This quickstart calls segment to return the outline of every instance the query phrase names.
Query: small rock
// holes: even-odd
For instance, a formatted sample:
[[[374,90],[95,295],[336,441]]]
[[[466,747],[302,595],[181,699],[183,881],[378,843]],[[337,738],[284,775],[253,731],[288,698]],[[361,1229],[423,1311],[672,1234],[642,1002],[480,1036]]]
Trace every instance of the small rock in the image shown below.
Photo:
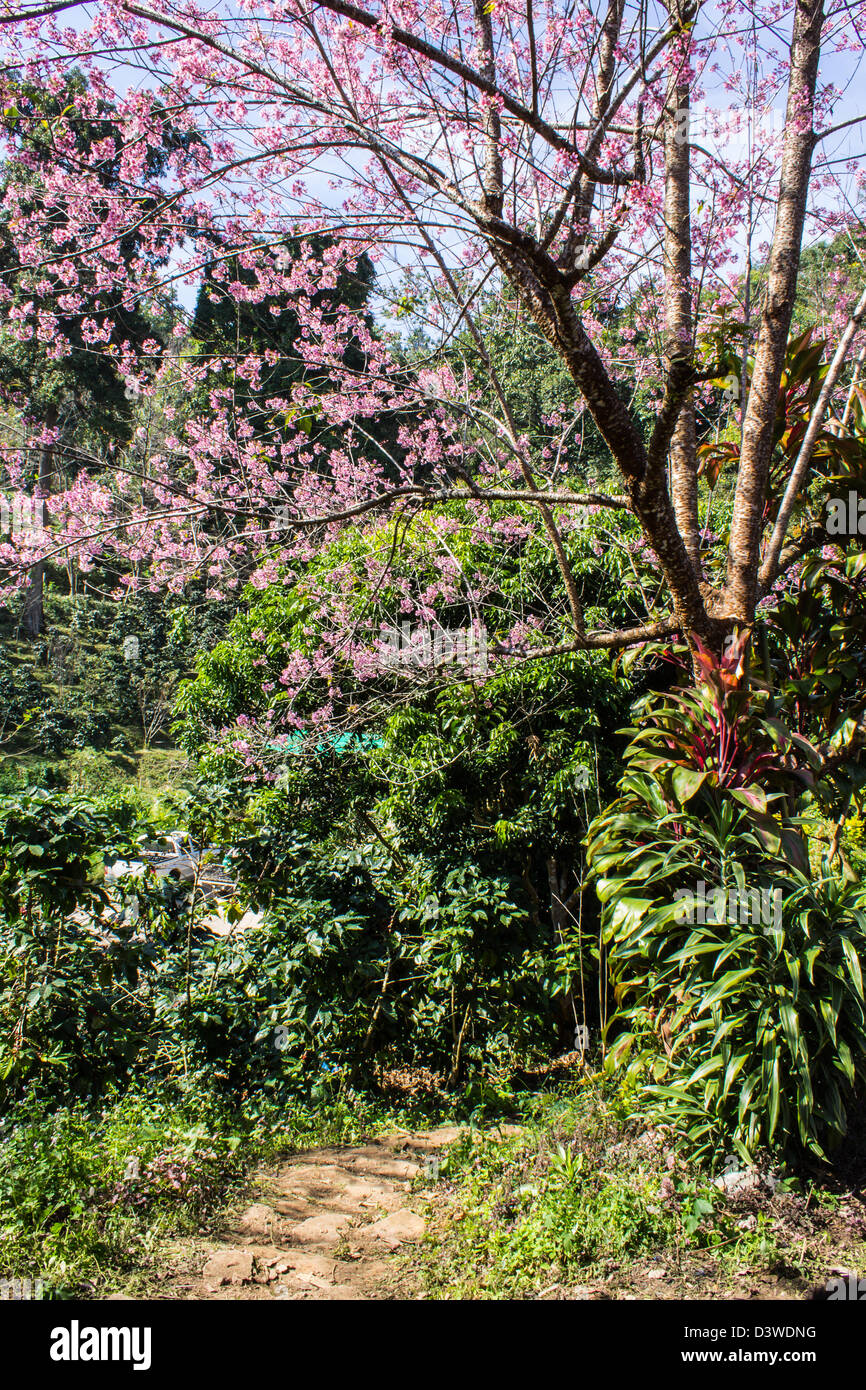
[[[242,1284],[252,1281],[254,1257],[251,1252],[244,1250],[226,1250],[214,1253],[204,1266],[203,1276],[210,1286],[215,1288],[227,1284]]]
[[[725,1172],[714,1180],[716,1186],[729,1197],[773,1195],[779,1180],[773,1174],[765,1173],[753,1168]]]
[[[293,1272],[295,1277],[304,1283],[321,1290],[330,1289],[334,1287],[333,1281],[318,1275],[295,1270]]]
[[[269,1206],[257,1203],[246,1209],[239,1218],[238,1223],[239,1229],[246,1234],[269,1236],[275,1227],[279,1229],[279,1220],[274,1210]]]
[[[281,1274],[291,1271],[300,1276],[314,1275],[325,1279],[330,1283],[337,1283],[336,1272],[336,1263],[333,1257],[302,1251],[292,1251],[286,1253],[284,1259],[277,1267]]]
[[[325,1213],[320,1215],[311,1217],[292,1228],[291,1235],[293,1239],[305,1244],[338,1244],[347,1221],[346,1215]]]
[[[400,1146],[412,1150],[419,1150],[423,1152],[434,1151],[456,1139],[460,1133],[460,1127],[452,1125],[445,1125],[425,1133],[412,1135]]]
[[[302,1220],[310,1213],[311,1202],[304,1198],[298,1198],[293,1200],[275,1199],[272,1205],[272,1209],[278,1216],[288,1218],[296,1222]]]
[[[345,1159],[345,1166],[354,1171],[364,1173],[372,1173],[380,1177],[410,1179],[416,1177],[422,1171],[420,1164],[411,1161],[379,1156],[368,1152],[362,1151]]]
[[[407,1208],[403,1208],[364,1228],[363,1237],[381,1239],[384,1243],[395,1249],[402,1243],[411,1243],[419,1241],[424,1233],[425,1225],[423,1218]]]

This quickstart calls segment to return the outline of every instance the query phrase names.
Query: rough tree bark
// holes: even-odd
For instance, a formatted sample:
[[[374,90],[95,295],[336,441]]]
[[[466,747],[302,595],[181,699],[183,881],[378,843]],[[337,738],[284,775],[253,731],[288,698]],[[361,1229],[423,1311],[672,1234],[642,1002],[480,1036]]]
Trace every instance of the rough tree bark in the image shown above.
[[[790,73],[779,194],[769,262],[767,288],[755,352],[753,373],[743,424],[739,473],[732,515],[725,596],[726,608],[732,619],[746,627],[752,626],[758,596],[760,551],[776,409],[796,291],[814,142],[813,116],[823,20],[823,0],[797,0],[790,53]]]
[[[39,637],[44,629],[44,583],[45,567],[42,562],[38,562],[30,568],[28,586],[23,605],[20,621],[20,628],[29,639],[34,640]],[[39,458],[37,497],[44,499],[50,495],[53,487],[55,445],[49,444],[42,447]],[[48,429],[53,429],[57,422],[57,412],[48,410],[44,423]]]

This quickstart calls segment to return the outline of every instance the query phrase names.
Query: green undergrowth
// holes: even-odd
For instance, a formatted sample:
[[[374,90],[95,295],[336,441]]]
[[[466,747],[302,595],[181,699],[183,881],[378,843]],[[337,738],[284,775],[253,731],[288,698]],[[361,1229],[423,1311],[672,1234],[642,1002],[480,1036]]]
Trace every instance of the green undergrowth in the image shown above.
[[[174,748],[131,748],[126,752],[114,752],[91,748],[79,749],[54,757],[30,753],[10,754],[6,748],[0,757],[0,794],[7,795],[42,787],[93,797],[115,794],[126,794],[136,797],[144,813],[158,813],[163,806],[175,819],[183,817],[183,807],[191,795],[191,776],[186,754]]]
[[[594,1287],[594,1296],[621,1298],[632,1287],[638,1297],[659,1297],[663,1285],[648,1282],[641,1288],[638,1271],[650,1269],[650,1282],[664,1272],[670,1287],[696,1269],[718,1289],[727,1286],[737,1270],[783,1272],[803,1280],[821,1278],[824,1215],[845,1204],[833,1190],[833,1180],[813,1182],[774,1166],[775,1194],[772,1200],[729,1200],[714,1182],[711,1169],[688,1163],[675,1149],[672,1136],[663,1129],[649,1129],[627,1094],[589,1077],[566,1093],[538,1098],[525,1125],[508,1129],[468,1129],[451,1148],[440,1170],[441,1187],[421,1252],[422,1275],[427,1298],[533,1298],[550,1291]],[[848,1257],[864,1261],[866,1226],[852,1218]],[[719,1154],[716,1172],[724,1167],[725,1156]],[[681,1283],[674,1296],[684,1296]]]
[[[25,1102],[0,1120],[0,1278],[42,1280],[42,1298],[99,1297],[124,1274],[141,1273],[158,1266],[160,1245],[167,1237],[207,1231],[230,1200],[242,1192],[254,1167],[289,1153],[326,1144],[355,1143],[383,1131],[417,1126],[443,1118],[441,1105],[410,1104],[402,1107],[362,1095],[339,1095],[315,1106],[273,1105],[248,1097],[243,1112],[230,1110],[205,1093],[174,1088],[159,1096],[136,1092],[61,1107]]]

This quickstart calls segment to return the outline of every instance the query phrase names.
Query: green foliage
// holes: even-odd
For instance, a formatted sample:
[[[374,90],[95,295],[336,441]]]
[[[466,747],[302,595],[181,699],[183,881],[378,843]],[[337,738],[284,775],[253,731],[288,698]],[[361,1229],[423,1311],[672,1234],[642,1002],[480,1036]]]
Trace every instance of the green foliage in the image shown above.
[[[384,1060],[437,1067],[451,1083],[510,1063],[548,1035],[543,986],[549,974],[518,883],[470,864],[437,868],[421,858],[395,860],[378,842],[343,848],[285,837],[279,824],[264,835],[249,825],[232,850],[238,897],[260,903],[259,917],[239,923],[244,909],[233,905],[217,919],[192,886],[138,871],[110,886],[103,867],[119,858],[134,861],[146,828],[134,804],[113,799],[100,806],[66,794],[18,794],[0,800],[0,827],[8,847],[0,857],[0,1019],[6,1041],[0,1056],[0,1098],[11,1100],[25,1092],[87,1094],[146,1076],[166,1078],[202,1074],[223,1094],[334,1095],[351,1083],[372,1084]],[[262,884],[263,837],[268,879]]]
[[[862,763],[862,735],[860,727],[866,707],[866,597],[862,582],[866,558],[849,545],[845,550],[810,556],[803,562],[798,584],[783,593],[766,617],[767,673],[773,708],[799,738],[801,756],[806,755],[815,774],[814,796],[835,819],[861,796],[866,776]]]
[[[345,1024],[337,1052],[358,1064],[358,1038],[369,1057],[387,1045],[395,1055],[441,1068],[447,1077],[476,1073],[560,1037],[560,1046],[571,1047],[577,1013],[568,1000],[578,981],[592,990],[592,908],[581,913],[582,835],[615,781],[615,734],[630,689],[602,656],[582,653],[496,668],[473,682],[453,670],[405,695],[402,672],[387,670],[362,683],[336,653],[334,675],[348,732],[322,736],[281,733],[283,715],[301,716],[326,698],[314,666],[326,613],[314,587],[339,567],[341,604],[350,605],[359,622],[392,619],[399,602],[399,571],[415,565],[434,582],[428,519],[419,517],[407,530],[394,575],[372,588],[366,567],[389,540],[349,531],[311,562],[305,578],[250,595],[223,642],[198,662],[198,676],[179,692],[177,731],[189,750],[200,753],[203,785],[193,816],[202,833],[235,847],[237,869],[256,903],[279,913],[291,939],[291,912],[305,919],[306,899],[298,894],[297,841],[314,860],[342,864],[346,850],[357,855],[385,905],[388,932],[367,911],[363,950],[373,950],[367,982],[338,954],[333,987],[343,1001],[342,977],[351,982]],[[448,540],[461,565],[488,567],[496,577],[484,615],[493,639],[533,574],[540,592],[554,583],[543,547],[508,557],[497,570],[494,551],[468,532],[453,532]],[[613,585],[584,535],[574,536],[575,561],[585,563],[587,587]],[[286,691],[285,669],[297,665],[310,672],[299,695]],[[446,627],[465,623],[473,616],[458,605],[437,614]],[[333,884],[324,894],[339,918]],[[309,976],[310,1000],[317,1001],[319,987]],[[318,1028],[327,1016],[314,1007]]]
[[[438,875],[420,861],[398,864],[381,848],[371,844],[341,850],[295,842],[281,847],[270,875],[262,926],[221,939],[204,954],[191,989],[192,1039],[213,1061],[226,1085],[257,1085],[269,1090],[327,1095],[347,1083],[370,1085],[381,1062],[418,1064],[440,1070],[450,1080],[494,1070],[545,1035],[544,1004],[525,906],[510,880],[467,864]],[[252,845],[235,847],[234,866],[240,877],[258,872]]]
[[[29,722],[39,711],[42,700],[42,688],[28,663],[22,669],[11,660],[6,650],[0,647],[0,714],[0,737],[4,742],[17,732],[25,722]]]
[[[445,631],[483,622],[491,657],[499,644],[506,647],[515,622],[540,625],[535,637],[569,638],[569,620],[558,596],[557,564],[544,540],[532,533],[513,543],[502,543],[495,532],[479,538],[471,514],[460,504],[405,522],[395,519],[373,532],[349,528],[309,560],[300,575],[288,574],[262,592],[250,588],[223,641],[198,659],[196,680],[184,682],[178,695],[176,732],[187,750],[205,758],[214,777],[226,746],[245,735],[234,725],[239,716],[260,726],[261,735],[272,725],[273,741],[263,752],[275,754],[284,716],[302,720],[331,699],[339,726],[380,730],[387,716],[403,705],[425,709],[427,691],[465,683],[446,667],[431,681],[413,679],[413,671],[390,667],[358,678],[353,655],[330,631],[331,604],[345,612],[355,641],[372,644],[399,618],[406,578],[435,592],[442,579],[439,561],[458,566],[485,594],[478,608],[461,593],[436,603],[436,621]],[[634,532],[634,555],[603,545],[595,530],[603,520],[591,517],[591,524],[566,533],[572,567],[582,587],[587,624],[626,621],[636,605],[638,546]],[[536,663],[522,674],[516,663],[492,662],[492,675],[502,675],[503,702],[508,704],[509,674],[518,702],[537,685],[540,705],[561,684],[565,695],[578,691],[585,704],[585,722],[592,720],[596,687],[606,705],[613,685],[605,656],[583,654]],[[259,770],[280,763],[278,757],[260,757]],[[438,540],[439,528],[447,529],[448,549],[443,553]],[[384,553],[393,556],[387,572],[378,575]],[[320,671],[316,656],[327,654],[327,675]]]
[[[712,1252],[725,1264],[771,1258],[775,1252],[764,1236],[762,1215],[753,1236],[736,1227],[737,1212],[728,1208],[704,1172],[681,1164],[661,1130],[647,1131],[644,1115],[627,1093],[588,1077],[574,1092],[538,1098],[517,1134],[470,1131],[450,1148],[441,1173],[448,1192],[433,1210],[422,1255],[428,1297],[493,1298],[532,1297],[557,1288],[568,1298],[571,1286],[606,1281],[613,1296],[620,1296],[642,1258],[676,1268],[686,1252]]]
[[[3,799],[0,803],[0,906],[7,921],[19,923],[38,907],[49,920],[68,914],[78,905],[99,901],[104,896],[96,872],[106,854],[110,854],[119,846],[127,848],[134,815],[133,807],[120,801],[105,805],[89,804],[42,790]]]
[[[45,1296],[73,1296],[87,1280],[92,1290],[106,1267],[121,1271],[147,1261],[156,1239],[171,1232],[195,1229],[214,1209],[240,1171],[239,1133],[225,1133],[200,1104],[194,1124],[187,1106],[132,1097],[98,1108],[82,1103],[57,1110],[33,1102],[10,1119],[0,1120],[0,1221],[6,1270],[31,1276],[35,1269],[45,1283]]]
[[[195,814],[202,833],[234,845],[236,870],[258,903],[279,914],[287,938],[293,937],[292,915],[305,921],[306,901],[298,890],[305,855],[330,866],[331,885],[309,895],[336,904],[334,869],[353,853],[385,904],[367,922],[355,965],[338,954],[332,988],[346,1013],[342,1056],[354,1030],[371,1056],[386,1045],[402,1058],[436,1066],[455,1079],[462,1067],[473,1074],[552,1039],[554,1020],[571,1047],[575,1012],[564,1004],[588,958],[592,924],[587,913],[582,940],[573,930],[580,918],[581,838],[614,778],[612,739],[626,689],[612,677],[602,659],[580,654],[503,670],[476,684],[461,680],[427,692],[378,724],[378,733],[324,738],[312,746],[299,738],[250,764],[247,730],[203,758],[205,781]],[[247,700],[261,660],[284,662],[306,608],[301,592],[270,591],[233,624],[232,638],[201,663],[199,680],[184,690],[185,726],[197,740],[206,719],[227,719],[236,701]],[[376,942],[366,982],[357,969]],[[315,1009],[320,1030],[333,1019]],[[311,1001],[319,998],[310,976]],[[374,1012],[377,1027],[366,1036]]]
[[[645,1102],[678,1126],[686,1142],[704,1155],[726,1141],[748,1156],[764,1145],[800,1147],[822,1156],[843,1137],[856,1086],[866,1080],[866,1012],[860,963],[866,954],[866,892],[825,861],[817,883],[808,875],[800,818],[794,814],[798,742],[750,706],[744,691],[708,667],[707,685],[651,703],[627,753],[619,797],[595,821],[589,834],[589,860],[603,907],[603,933],[618,1009],[611,1028],[621,1030],[609,1060],[643,1077]],[[698,911],[699,884],[721,893],[710,911]]]
[[[806,559],[799,578],[765,602],[751,671],[739,636],[720,663],[699,648],[704,683],[645,703],[613,804],[628,664],[587,652],[492,667],[484,680],[357,667],[350,643],[321,659],[334,606],[370,641],[400,613],[408,576],[434,594],[435,620],[450,629],[481,618],[495,652],[519,623],[540,642],[569,633],[550,546],[503,510],[481,538],[468,511],[455,505],[365,532],[352,527],[264,592],[248,590],[228,629],[208,602],[164,602],[139,589],[112,611],[90,592],[68,599],[48,641],[0,660],[7,734],[15,748],[61,753],[126,739],[131,722],[158,738],[179,678],[177,731],[203,774],[187,807],[190,827],[205,844],[230,846],[237,895],[215,928],[199,893],[145,873],[109,891],[102,867],[155,829],[131,799],[17,795],[0,802],[0,1000],[2,1101],[96,1095],[153,1080],[258,1109],[339,1104],[393,1064],[434,1068],[448,1088],[482,1101],[518,1066],[570,1044],[577,1019],[605,1031],[608,981],[618,1008],[605,1036],[646,1114],[665,1119],[703,1157],[731,1144],[747,1156],[768,1145],[827,1153],[840,1139],[866,1063],[862,977],[865,896],[841,857],[815,867],[815,817],[858,805],[863,682],[862,558],[852,546]],[[582,1268],[648,1251],[673,1238],[701,1238],[713,1206],[703,1178],[683,1180],[674,1212],[639,1171],[590,1173],[585,1144],[560,1135],[521,1186],[488,1169],[510,1222],[489,1251],[495,1288],[523,1289],[527,1271]],[[297,380],[292,316],[275,321],[269,300],[229,317],[217,278],[209,275],[197,307],[195,340],[202,353],[277,346],[272,377],[242,400],[258,429],[279,429],[272,398]],[[612,547],[592,516],[562,533],[590,625],[627,622],[639,608],[650,559],[628,519]],[[501,376],[538,465],[549,470],[544,435],[565,386],[545,345],[486,306]],[[770,512],[824,376],[823,347],[805,334],[791,342],[778,402]],[[801,540],[830,488],[861,475],[863,442],[827,429],[819,442],[811,494],[797,523]],[[771,919],[695,920],[696,881],[773,904]],[[175,1140],[147,1157],[141,1211],[161,1212],[178,1165]],[[557,465],[567,478],[597,477],[606,455],[591,427],[575,433]],[[284,735],[333,696],[339,733]],[[713,489],[737,448],[725,439],[703,449],[704,480]],[[855,815],[840,839],[850,862],[862,854]],[[586,891],[585,837],[602,911]],[[472,601],[459,584],[438,584],[453,572],[471,579]],[[22,1198],[30,1222],[44,1231],[47,1217]],[[31,1139],[41,1153],[43,1116]]]
[[[135,808],[115,798],[100,806],[64,795],[42,791],[0,798],[0,1013],[3,1040],[0,1046],[0,1096],[16,1095],[27,1077],[49,1083],[59,1073],[72,1088],[100,1075],[106,1083],[133,1055],[139,1026],[132,994],[150,953],[146,942],[133,940],[133,928],[124,918],[124,903],[111,902],[104,885],[103,862],[130,848]]]
[[[134,1292],[156,1266],[160,1244],[166,1237],[199,1232],[210,1225],[256,1163],[299,1148],[356,1141],[396,1122],[417,1123],[417,1113],[392,1113],[359,1096],[310,1107],[268,1104],[263,1098],[240,1109],[215,1096],[205,1077],[201,1085],[157,1089],[149,1079],[121,1096],[111,1093],[100,1102],[85,1100],[64,1104],[28,1099],[0,1120],[0,1231],[4,1277],[41,1278],[44,1298],[98,1297],[130,1278]]]
[[[121,605],[86,591],[68,597],[53,583],[45,585],[46,636],[34,642],[22,642],[12,621],[0,625],[0,694],[4,707],[0,720],[0,740],[17,754],[59,756],[77,750],[111,747],[123,752],[140,743],[165,742],[177,683],[193,669],[196,654],[216,644],[231,616],[214,601],[201,600],[195,588],[182,599],[168,601],[148,593],[132,593]]]
[[[283,849],[282,878],[270,887],[262,924],[195,946],[188,1015],[183,1015],[191,1049],[199,1064],[213,1067],[215,1077],[228,1091],[251,1088],[264,1093],[328,1095],[339,1091],[353,1075],[365,1072],[368,1083],[390,1009],[385,1010],[379,1032],[376,1027],[392,945],[387,910],[365,865],[313,858],[308,847],[293,844]]]
[[[609,740],[626,695],[601,660],[574,653],[522,668],[507,668],[476,687],[458,683],[429,700],[390,717],[385,726],[382,746],[371,754],[371,767],[383,794],[376,811],[394,827],[396,845],[427,842],[444,855],[456,856],[468,850],[523,872],[529,862],[537,874],[550,854],[574,858],[583,831],[616,772]]]

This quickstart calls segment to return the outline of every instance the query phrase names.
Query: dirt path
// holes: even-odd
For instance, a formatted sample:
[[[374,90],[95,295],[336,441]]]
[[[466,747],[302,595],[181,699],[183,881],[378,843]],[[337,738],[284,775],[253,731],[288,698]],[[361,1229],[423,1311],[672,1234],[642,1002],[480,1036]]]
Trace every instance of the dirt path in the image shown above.
[[[436,1158],[459,1131],[447,1125],[431,1131],[390,1135],[359,1147],[337,1147],[306,1151],[272,1169],[261,1169],[253,1176],[254,1201],[228,1218],[224,1230],[217,1236],[177,1243],[167,1251],[167,1264],[151,1297],[220,1300],[276,1299],[291,1300],[392,1299],[419,1296],[412,1277],[398,1255],[419,1240],[424,1230],[424,1209],[431,1195],[413,1181],[426,1171],[434,1178]]]

